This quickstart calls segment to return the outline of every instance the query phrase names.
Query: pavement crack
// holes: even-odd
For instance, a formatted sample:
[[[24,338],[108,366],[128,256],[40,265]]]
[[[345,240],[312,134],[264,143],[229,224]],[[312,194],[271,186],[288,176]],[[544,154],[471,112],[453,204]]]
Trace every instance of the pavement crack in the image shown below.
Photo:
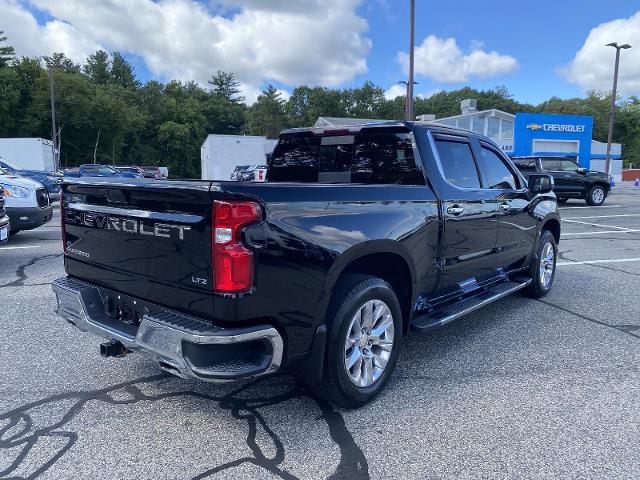
[[[537,299],[537,301],[544,304],[562,311],[578,317],[586,321],[593,323],[616,330],[631,336],[637,339],[640,339],[640,334],[633,333],[635,329],[640,329],[640,325],[636,328],[631,329],[629,325],[615,325],[600,321],[584,315],[569,309],[542,299]]]
[[[234,418],[247,424],[248,432],[245,442],[251,454],[212,467],[196,475],[193,479],[203,479],[220,472],[248,463],[263,469],[272,475],[287,480],[294,480],[298,477],[282,467],[286,454],[285,445],[260,410],[303,397],[309,397],[315,401],[322,413],[321,418],[326,422],[331,439],[336,443],[340,451],[340,461],[335,471],[329,478],[369,479],[368,464],[364,454],[347,428],[343,416],[322,400],[308,395],[304,388],[297,383],[287,382],[277,386],[292,385],[283,392],[273,396],[250,395],[247,391],[266,379],[260,379],[249,383],[220,396],[190,390],[166,391],[155,394],[144,393],[140,387],[157,383],[172,378],[165,374],[139,378],[100,389],[75,391],[57,394],[23,405],[0,415],[0,451],[14,455],[13,461],[0,472],[0,478],[15,476],[18,468],[30,469],[30,474],[18,478],[34,479],[49,471],[78,441],[81,434],[67,428],[72,420],[92,401],[115,405],[126,406],[142,402],[154,402],[172,398],[188,397],[217,403],[222,410],[227,410]],[[63,409],[63,414],[47,425],[39,427],[35,418],[41,421],[42,408],[54,410]],[[27,465],[27,456],[41,440],[40,448],[49,448],[49,454],[43,455],[38,451],[38,462],[35,466]],[[275,451],[269,455],[265,453],[258,436],[259,429],[268,437]],[[60,445],[53,447],[45,441],[49,437],[62,437],[65,441]]]
[[[27,262],[17,267],[15,271],[16,280],[12,282],[2,285],[0,287],[5,287],[26,286],[24,282],[28,279],[28,275],[26,273],[26,268],[30,267],[43,260],[60,257],[64,254],[62,252],[57,254],[47,254],[33,257]]]

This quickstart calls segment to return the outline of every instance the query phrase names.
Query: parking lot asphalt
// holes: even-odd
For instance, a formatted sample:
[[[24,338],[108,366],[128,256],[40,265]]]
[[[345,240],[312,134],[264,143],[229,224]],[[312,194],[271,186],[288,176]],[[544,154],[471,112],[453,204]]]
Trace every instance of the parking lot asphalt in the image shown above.
[[[376,478],[638,478],[640,456],[640,190],[620,185],[602,208],[573,200],[564,207],[558,271],[551,294],[539,301],[515,295],[469,315],[429,335],[411,335],[404,343],[400,363],[387,389],[373,403],[354,411],[338,410],[310,396],[286,374],[255,381],[221,386],[188,381],[163,374],[153,362],[139,355],[105,360],[98,353],[99,339],[80,332],[53,314],[55,299],[49,283],[64,274],[58,213],[51,223],[30,232],[22,232],[0,248],[0,478],[90,479],[277,478]]]

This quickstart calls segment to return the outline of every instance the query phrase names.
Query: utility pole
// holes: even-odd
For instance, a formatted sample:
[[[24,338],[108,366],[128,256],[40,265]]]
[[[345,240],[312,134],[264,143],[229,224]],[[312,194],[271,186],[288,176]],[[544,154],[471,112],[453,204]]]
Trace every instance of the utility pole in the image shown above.
[[[411,121],[415,120],[414,113],[414,47],[415,43],[414,39],[415,33],[415,0],[410,0],[410,37],[409,60],[409,78],[407,84],[407,91],[405,107],[405,121]]]
[[[59,168],[59,160],[57,140],[56,118],[55,109],[55,95],[54,74],[54,70],[53,66],[49,66],[50,90],[50,102],[51,108],[52,130],[53,151],[54,161],[54,167],[57,171]]]
[[[607,174],[611,175],[611,150],[615,112],[615,107],[617,88],[618,73],[620,53],[621,49],[628,49],[632,46],[628,44],[618,45],[616,41],[606,45],[616,48],[616,55],[615,60],[613,84],[611,106],[609,117],[608,138],[606,156],[606,161],[605,170]]]

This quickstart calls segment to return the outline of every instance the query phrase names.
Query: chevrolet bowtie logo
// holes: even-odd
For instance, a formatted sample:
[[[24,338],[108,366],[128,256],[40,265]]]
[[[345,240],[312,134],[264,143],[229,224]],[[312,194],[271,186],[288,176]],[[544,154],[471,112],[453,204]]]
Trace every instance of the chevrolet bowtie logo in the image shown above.
[[[542,124],[533,123],[526,125],[527,130],[528,129],[534,130],[534,131],[542,129]]]

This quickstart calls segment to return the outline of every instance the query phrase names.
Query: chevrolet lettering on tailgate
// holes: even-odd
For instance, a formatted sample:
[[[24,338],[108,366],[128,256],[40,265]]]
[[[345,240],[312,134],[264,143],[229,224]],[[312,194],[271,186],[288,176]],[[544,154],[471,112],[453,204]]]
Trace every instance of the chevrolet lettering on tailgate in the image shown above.
[[[69,224],[81,225],[96,228],[111,230],[122,231],[128,233],[150,236],[170,238],[176,235],[180,240],[184,240],[184,232],[192,228],[187,226],[159,223],[146,223],[136,220],[88,212],[82,212],[71,210],[65,210],[65,222]]]

